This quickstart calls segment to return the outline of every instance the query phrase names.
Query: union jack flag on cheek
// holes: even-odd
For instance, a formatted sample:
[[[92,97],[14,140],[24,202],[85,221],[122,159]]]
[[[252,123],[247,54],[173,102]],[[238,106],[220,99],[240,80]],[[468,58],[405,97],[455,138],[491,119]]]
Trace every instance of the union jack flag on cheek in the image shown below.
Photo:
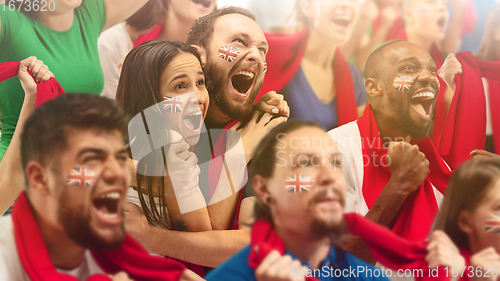
[[[183,103],[181,99],[177,97],[167,97],[167,96],[163,98],[162,105],[165,112],[174,113],[181,113],[183,110]]]
[[[267,63],[264,59],[263,63],[264,65],[263,73],[265,74],[266,73],[268,68],[267,67]]]
[[[314,179],[308,175],[306,174],[294,174],[292,175],[287,177],[285,184],[285,191],[289,193],[309,192],[311,189],[314,183]]]
[[[233,62],[240,53],[236,47],[230,46],[224,45],[226,46],[222,46],[218,51],[218,56],[228,62]]]
[[[96,174],[89,168],[85,167],[81,166],[83,167],[79,167],[73,168],[69,176],[68,175],[67,184],[70,186],[82,186],[89,187],[93,186],[94,183],[96,178]]]
[[[396,76],[396,77],[393,82],[393,86],[396,90],[401,91],[408,91],[411,87],[414,81],[410,76]]]
[[[488,234],[500,234],[500,213],[495,213],[497,214],[492,214],[486,218],[485,225],[485,232]]]

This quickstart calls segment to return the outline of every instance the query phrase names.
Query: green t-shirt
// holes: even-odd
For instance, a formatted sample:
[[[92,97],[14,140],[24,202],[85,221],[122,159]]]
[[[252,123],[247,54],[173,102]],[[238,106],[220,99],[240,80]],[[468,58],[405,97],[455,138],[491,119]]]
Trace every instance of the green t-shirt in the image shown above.
[[[97,44],[98,38],[104,27],[106,19],[104,0],[85,0],[81,6],[75,9],[75,15],[72,27],[68,31],[60,32],[52,30],[45,26],[38,20],[16,10],[11,12],[8,6],[0,5],[1,32],[0,37],[0,62],[15,61],[20,61],[34,55],[44,62],[54,74],[56,79],[67,93],[88,93],[98,95],[102,92],[104,85],[104,80],[99,58]],[[16,77],[0,83],[0,120],[2,129],[0,140],[0,159],[2,158],[12,138],[18,119],[24,98],[24,93],[18,78]]]

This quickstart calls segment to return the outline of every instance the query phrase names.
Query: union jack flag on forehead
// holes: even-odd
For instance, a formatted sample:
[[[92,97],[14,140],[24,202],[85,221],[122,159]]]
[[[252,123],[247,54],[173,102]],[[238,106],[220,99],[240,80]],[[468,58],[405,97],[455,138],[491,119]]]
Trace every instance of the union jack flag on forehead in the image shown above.
[[[395,80],[394,78],[393,86],[396,90],[401,91],[406,91],[410,89],[414,81],[411,77],[407,76],[396,76]]]
[[[314,183],[314,179],[308,175],[306,174],[294,174],[292,175],[287,177],[285,184],[285,191],[290,193],[309,192],[312,187]]]
[[[70,186],[84,186],[89,187],[93,185],[96,177],[96,174],[90,168],[84,167],[75,167],[77,168],[73,168],[68,178],[67,183]]]
[[[496,213],[498,214],[492,214],[492,215],[487,217],[486,219],[485,226],[485,232],[488,234],[500,234],[500,213]]]
[[[218,56],[223,59],[229,62],[233,62],[240,53],[239,52],[237,48],[232,46],[229,46],[225,45],[227,46],[222,46],[218,51]]]
[[[167,97],[167,96],[163,98],[162,104],[164,111],[171,113],[178,113],[182,112],[183,108],[183,103],[181,99],[177,97]]]

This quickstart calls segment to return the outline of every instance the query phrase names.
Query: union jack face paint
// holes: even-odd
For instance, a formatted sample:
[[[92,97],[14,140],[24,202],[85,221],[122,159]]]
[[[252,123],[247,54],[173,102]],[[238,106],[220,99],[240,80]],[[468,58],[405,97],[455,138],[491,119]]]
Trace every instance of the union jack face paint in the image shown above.
[[[408,91],[411,87],[414,81],[410,76],[396,76],[396,77],[393,82],[393,86],[396,90],[401,91]]]
[[[96,174],[89,168],[81,166],[82,167],[77,167],[73,168],[69,176],[68,175],[67,184],[70,186],[82,186],[89,187],[93,186],[94,183],[96,178]]]
[[[237,57],[240,53],[238,49],[238,48],[231,46],[226,45],[219,48],[218,52],[218,56],[228,62],[233,62]]]
[[[494,213],[492,214],[486,218],[485,225],[485,232],[488,234],[500,234],[500,213]]]
[[[181,113],[183,110],[183,103],[181,99],[177,97],[170,97],[166,96],[163,98],[162,105],[163,109],[165,112],[174,113]]]
[[[314,178],[306,174],[300,174],[299,173],[288,176],[285,183],[285,191],[289,193],[309,192],[311,189],[314,183]]]

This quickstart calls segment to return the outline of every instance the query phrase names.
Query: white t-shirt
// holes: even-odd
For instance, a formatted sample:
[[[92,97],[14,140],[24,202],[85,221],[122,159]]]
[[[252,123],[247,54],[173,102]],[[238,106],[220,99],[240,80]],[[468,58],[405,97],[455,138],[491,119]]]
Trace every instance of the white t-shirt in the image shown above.
[[[364,216],[365,216],[369,210],[365,201],[363,194],[363,186],[364,166],[360,131],[356,121],[354,121],[329,131],[328,133],[334,140],[337,144],[339,150],[342,154],[344,158],[344,162],[343,171],[345,179],[346,189],[346,202],[345,213],[354,212]],[[434,192],[438,206],[440,205],[444,195],[433,186]]]
[[[21,264],[15,244],[13,222],[11,216],[0,217],[0,281],[29,281],[31,280],[26,273]],[[77,267],[71,270],[57,270],[59,271],[73,276],[80,280],[85,280],[91,275],[100,273],[105,275],[105,273],[97,264],[91,255],[90,251],[86,251],[85,256],[81,264]]]
[[[104,89],[101,95],[115,100],[121,69],[118,66],[128,53],[132,50],[134,42],[133,43],[126,29],[126,24],[123,22],[103,32],[98,39],[98,47],[100,60],[104,75]]]

